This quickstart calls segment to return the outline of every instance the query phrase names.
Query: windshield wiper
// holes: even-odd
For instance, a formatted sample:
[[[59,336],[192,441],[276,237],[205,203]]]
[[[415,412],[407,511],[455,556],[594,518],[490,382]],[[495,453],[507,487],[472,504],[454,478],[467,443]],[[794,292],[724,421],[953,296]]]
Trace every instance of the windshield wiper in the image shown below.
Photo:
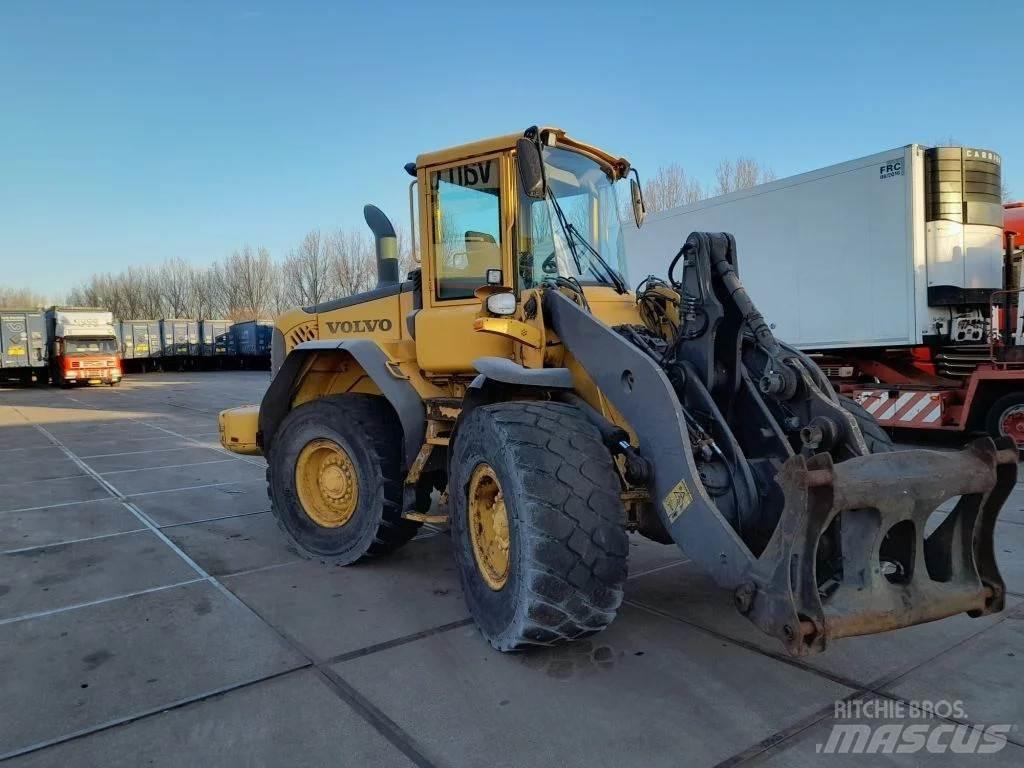
[[[594,257],[605,272],[608,280],[615,288],[618,294],[625,294],[628,290],[623,279],[615,269],[611,267],[608,263],[601,255],[579,231],[572,223],[567,223],[570,234],[574,235],[577,239]],[[594,271],[591,266],[591,271]]]
[[[555,211],[558,221],[566,236],[566,240],[577,271],[581,275],[583,272],[582,263],[572,237],[569,234],[571,226],[568,222],[562,209],[555,195],[548,189],[548,197]]]
[[[619,294],[625,294],[628,290],[623,279],[607,262],[580,232],[569,222],[562,209],[556,196],[548,189],[548,195],[564,233],[578,273],[583,274],[582,262],[574,241],[581,243],[597,261],[604,271],[603,275],[593,268],[593,263],[588,263],[591,272],[604,282],[610,282]]]

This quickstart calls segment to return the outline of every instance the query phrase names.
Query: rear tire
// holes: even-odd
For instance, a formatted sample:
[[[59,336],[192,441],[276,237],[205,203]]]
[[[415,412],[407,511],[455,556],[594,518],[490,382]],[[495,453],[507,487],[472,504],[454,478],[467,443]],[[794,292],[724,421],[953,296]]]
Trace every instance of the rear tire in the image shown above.
[[[312,556],[326,558],[343,566],[366,556],[388,554],[408,542],[417,532],[419,524],[402,518],[402,432],[395,413],[381,396],[348,394],[317,399],[293,409],[280,425],[268,457],[267,480],[273,513],[285,534],[302,550]],[[318,446],[334,446],[345,464],[347,475],[335,470],[334,477],[345,476],[333,490],[348,492],[355,501],[333,519],[327,518],[338,509],[318,510],[314,504],[310,510],[305,509],[301,496],[310,501],[310,484],[301,482],[297,470],[302,452]],[[309,459],[302,458],[303,467],[309,466]]]
[[[613,460],[597,431],[575,407],[559,403],[527,401],[478,406],[459,427],[454,442],[449,486],[452,536],[462,586],[471,615],[485,638],[499,651],[513,651],[536,645],[551,645],[587,636],[603,629],[613,620],[622,601],[627,569],[628,543],[618,477]],[[506,521],[506,572],[481,564],[471,528],[470,493],[478,487],[481,469],[493,476],[503,499]]]
[[[1019,451],[1024,450],[1024,393],[1010,393],[999,398],[990,407],[986,416],[986,430],[992,438],[1009,437],[1014,440]]]
[[[891,452],[895,450],[893,440],[875,418],[854,400],[844,395],[838,395],[840,405],[853,416],[859,426],[870,453],[878,453]]]

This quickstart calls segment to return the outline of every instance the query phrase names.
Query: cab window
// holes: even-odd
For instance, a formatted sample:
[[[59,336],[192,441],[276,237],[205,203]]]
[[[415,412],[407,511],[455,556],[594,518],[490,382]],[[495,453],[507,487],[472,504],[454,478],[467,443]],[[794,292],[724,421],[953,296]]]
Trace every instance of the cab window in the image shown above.
[[[435,296],[441,300],[473,298],[475,290],[486,283],[486,270],[501,268],[500,178],[499,159],[495,157],[431,172],[433,210],[433,230],[435,277]]]

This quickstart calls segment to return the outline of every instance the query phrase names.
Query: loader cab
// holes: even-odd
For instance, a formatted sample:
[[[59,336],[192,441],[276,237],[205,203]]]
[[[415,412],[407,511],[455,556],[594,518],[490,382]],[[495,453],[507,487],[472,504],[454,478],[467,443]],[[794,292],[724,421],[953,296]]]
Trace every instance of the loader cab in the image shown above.
[[[473,293],[500,269],[501,283],[517,294],[561,275],[601,294],[610,289],[610,279],[591,254],[595,249],[620,272],[624,266],[618,185],[628,171],[628,162],[571,139],[560,129],[539,129],[548,191],[543,198],[532,198],[521,189],[516,145],[521,133],[419,156],[416,163],[424,306],[414,316],[417,356],[421,369],[431,374],[472,373],[474,360],[486,356],[511,357],[512,340],[473,331],[473,322],[480,312],[480,299]]]

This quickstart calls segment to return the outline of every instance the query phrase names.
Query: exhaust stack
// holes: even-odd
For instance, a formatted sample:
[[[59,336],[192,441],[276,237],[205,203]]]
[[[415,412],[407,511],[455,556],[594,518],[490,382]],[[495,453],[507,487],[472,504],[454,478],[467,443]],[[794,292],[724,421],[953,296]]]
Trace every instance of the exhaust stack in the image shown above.
[[[397,240],[394,228],[387,216],[378,208],[371,203],[363,207],[364,219],[374,235],[378,276],[377,288],[399,283],[399,272]]]

